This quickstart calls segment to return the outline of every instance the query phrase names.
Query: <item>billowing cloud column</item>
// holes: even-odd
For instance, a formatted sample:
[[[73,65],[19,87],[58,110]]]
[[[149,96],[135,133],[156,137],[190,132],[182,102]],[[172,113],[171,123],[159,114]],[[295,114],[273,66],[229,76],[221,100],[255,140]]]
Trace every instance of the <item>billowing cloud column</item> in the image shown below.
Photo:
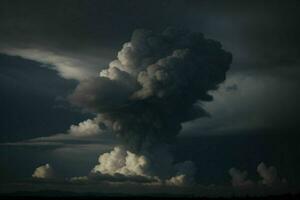
[[[89,79],[81,82],[70,97],[70,101],[75,105],[79,106],[88,111],[101,114],[103,120],[109,122],[110,128],[123,142],[124,147],[130,150],[126,152],[116,148],[111,153],[100,156],[100,164],[96,169],[101,172],[113,170],[116,163],[113,158],[118,155],[123,167],[116,167],[117,172],[141,174],[141,169],[148,165],[147,158],[155,164],[153,152],[157,152],[157,147],[171,142],[180,131],[182,123],[208,115],[199,104],[194,104],[198,101],[211,101],[212,97],[207,92],[217,89],[219,84],[225,80],[225,75],[231,63],[232,58],[231,54],[222,49],[221,44],[213,40],[204,38],[203,34],[169,28],[161,33],[156,33],[146,30],[135,30],[129,42],[124,43],[123,47],[118,53],[116,59],[111,62],[107,68],[101,71],[98,77]],[[136,161],[140,164],[132,166]],[[109,163],[110,168],[104,167]]]

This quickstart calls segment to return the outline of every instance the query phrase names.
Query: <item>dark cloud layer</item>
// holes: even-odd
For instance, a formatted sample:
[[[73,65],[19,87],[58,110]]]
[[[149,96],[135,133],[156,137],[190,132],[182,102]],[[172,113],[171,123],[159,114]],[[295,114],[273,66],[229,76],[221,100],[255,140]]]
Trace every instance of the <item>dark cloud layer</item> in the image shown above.
[[[298,51],[300,42],[298,36],[300,31],[298,22],[295,19],[299,18],[299,13],[300,3],[297,1],[289,1],[289,4],[282,1],[253,1],[249,2],[233,1],[219,2],[215,1],[214,3],[210,2],[199,2],[196,6],[190,7],[188,15],[190,19],[189,23],[191,27],[197,23],[200,24],[194,28],[204,30],[204,32],[221,41],[234,53],[236,66],[235,70],[248,69],[255,69],[257,70],[266,68],[270,69],[278,67],[284,68],[293,67],[299,64],[299,55]]]
[[[94,51],[101,52],[102,55],[111,56],[113,55],[112,47],[118,47],[122,42],[128,38],[133,30],[137,28],[165,28],[166,24],[172,25],[178,19],[175,15],[178,9],[183,7],[185,2],[153,1],[146,2],[132,1],[93,1],[74,1],[70,0],[58,1],[31,1],[26,2],[18,1],[2,1],[1,4],[1,45],[10,45],[12,44],[22,46],[35,46],[43,48],[66,49],[73,52],[83,52],[87,51],[90,53]],[[155,9],[156,15],[152,14]]]
[[[258,1],[245,2],[237,1],[170,1],[166,0],[160,1],[105,1],[75,1],[65,0],[57,2],[53,1],[1,1],[1,45],[37,46],[41,48],[48,48],[63,49],[74,52],[101,52],[102,55],[113,56],[115,48],[128,38],[133,30],[137,28],[148,28],[154,30],[160,30],[170,25],[189,28],[210,34],[213,37],[226,43],[232,48],[257,58],[247,60],[253,64],[260,64],[259,68],[270,67],[281,65],[289,65],[299,64],[298,54],[299,38],[299,25],[295,19],[299,18],[299,1],[291,1]],[[241,61],[244,67],[249,64]]]

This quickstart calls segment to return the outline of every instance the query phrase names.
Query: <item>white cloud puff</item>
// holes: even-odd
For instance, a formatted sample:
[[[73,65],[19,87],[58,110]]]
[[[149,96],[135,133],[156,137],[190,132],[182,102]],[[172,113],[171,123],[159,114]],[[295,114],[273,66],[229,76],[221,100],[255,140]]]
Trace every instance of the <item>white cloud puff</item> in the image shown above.
[[[147,176],[145,172],[148,166],[148,162],[145,156],[140,156],[128,151],[121,147],[115,147],[111,152],[100,155],[99,160],[99,164],[95,166],[92,172],[99,172],[103,174],[107,174],[111,175],[120,174],[127,176]]]
[[[69,134],[77,137],[81,137],[97,135],[101,133],[101,130],[98,124],[95,120],[88,119],[88,120],[81,122],[77,125],[71,125],[69,130],[68,131]]]
[[[286,182],[286,180],[284,179],[281,180],[278,176],[277,171],[277,169],[273,166],[268,167],[262,162],[258,165],[257,170],[258,174],[262,177],[261,183],[265,185],[270,186]]]
[[[196,168],[193,162],[187,161],[173,165],[173,164],[168,162],[166,163],[160,161],[156,158],[149,159],[149,158],[143,155],[139,155],[127,150],[122,147],[117,146],[111,151],[107,153],[100,155],[99,160],[99,164],[94,167],[91,174],[108,175],[114,177],[123,176],[123,180],[126,176],[129,181],[143,180],[147,180],[147,184],[152,183],[160,185],[179,186],[189,185],[194,183],[194,176]],[[162,168],[167,168],[169,172],[170,176],[159,176],[161,173],[153,166],[161,166]],[[161,154],[161,156],[159,159],[163,160],[168,158],[168,156]],[[165,172],[165,169],[161,170]]]
[[[186,175],[180,174],[182,175],[179,175],[172,177],[169,179],[168,179],[165,181],[166,185],[175,186],[179,186],[186,185]]]
[[[55,173],[53,169],[50,164],[47,164],[37,167],[32,175],[33,178],[46,179],[56,178],[55,177]]]
[[[248,187],[253,186],[253,182],[252,181],[247,179],[247,175],[248,175],[247,171],[242,171],[235,168],[231,168],[229,171],[229,173],[232,178],[231,182],[232,184],[232,186],[237,187]]]

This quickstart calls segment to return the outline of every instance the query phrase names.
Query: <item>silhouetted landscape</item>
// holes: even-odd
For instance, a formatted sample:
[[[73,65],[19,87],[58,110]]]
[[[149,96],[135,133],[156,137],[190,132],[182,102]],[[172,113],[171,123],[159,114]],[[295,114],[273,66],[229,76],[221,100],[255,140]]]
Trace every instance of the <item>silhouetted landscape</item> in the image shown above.
[[[3,194],[0,197],[2,199],[7,199],[5,198],[12,199],[101,199],[105,198],[116,199],[120,198],[141,199],[163,198],[165,199],[174,198],[178,199],[183,198],[187,198],[203,200],[224,200],[228,199],[233,200],[255,200],[259,199],[268,200],[282,200],[286,199],[295,200],[300,200],[300,194],[284,194],[280,195],[260,196],[251,196],[235,197],[237,196],[229,197],[201,197],[190,195],[173,195],[161,193],[161,194],[136,195],[125,194],[111,193],[80,193],[70,192],[52,191],[48,191],[30,192],[21,192],[23,191],[13,193]]]

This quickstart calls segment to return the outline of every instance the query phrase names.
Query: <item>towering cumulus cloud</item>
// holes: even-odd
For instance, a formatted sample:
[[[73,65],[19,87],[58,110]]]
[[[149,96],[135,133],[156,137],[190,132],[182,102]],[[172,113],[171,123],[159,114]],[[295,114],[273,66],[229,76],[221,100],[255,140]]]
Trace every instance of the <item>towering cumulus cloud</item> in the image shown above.
[[[268,186],[279,185],[283,183],[286,183],[286,179],[282,179],[282,180],[278,177],[277,170],[274,166],[267,167],[262,161],[258,166],[257,169],[258,174],[262,177],[261,183]]]
[[[208,91],[217,89],[218,85],[225,80],[225,75],[230,65],[232,58],[231,54],[223,50],[219,42],[204,38],[203,34],[169,28],[159,34],[144,30],[135,30],[130,41],[124,44],[122,49],[118,52],[117,59],[112,61],[107,68],[101,71],[98,77],[83,81],[79,84],[70,98],[71,102],[75,105],[82,107],[86,110],[97,113],[101,113],[106,126],[112,130],[121,140],[126,148],[135,153],[150,156],[155,154],[157,147],[171,142],[180,131],[182,123],[207,115],[201,107],[195,104],[198,101],[211,101],[212,97],[208,93]],[[116,149],[109,154],[118,152],[126,157],[126,160],[133,157],[129,152],[122,153],[120,149]],[[99,160],[108,160],[112,162],[108,153]],[[141,157],[132,159],[142,161]]]

